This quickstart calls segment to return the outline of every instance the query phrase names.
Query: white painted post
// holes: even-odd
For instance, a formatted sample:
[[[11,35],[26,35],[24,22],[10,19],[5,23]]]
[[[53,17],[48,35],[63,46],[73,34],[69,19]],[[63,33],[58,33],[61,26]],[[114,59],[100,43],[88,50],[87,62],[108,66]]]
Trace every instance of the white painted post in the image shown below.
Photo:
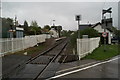
[[[80,39],[77,39],[77,50],[77,54],[80,61],[80,49],[79,50],[78,48],[80,48],[80,43]]]
[[[25,49],[24,44],[25,44],[24,41],[25,38],[22,37],[22,50],[24,50]]]
[[[14,48],[13,45],[14,47],[13,42],[13,38],[11,38],[12,48],[12,54],[14,50]]]

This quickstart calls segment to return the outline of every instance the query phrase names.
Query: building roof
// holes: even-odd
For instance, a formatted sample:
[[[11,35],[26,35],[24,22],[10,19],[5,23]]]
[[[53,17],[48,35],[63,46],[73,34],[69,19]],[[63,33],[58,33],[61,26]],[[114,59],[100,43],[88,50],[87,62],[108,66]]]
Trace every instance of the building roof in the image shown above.
[[[16,30],[24,31],[24,29],[20,27],[16,27]]]
[[[79,29],[82,30],[83,30],[92,26],[92,24],[80,24]]]
[[[97,26],[97,25],[101,25],[101,23],[99,22],[95,24],[91,27],[93,28]]]
[[[91,27],[94,28],[99,25],[101,25],[101,23],[99,22],[95,24]],[[112,28],[106,28],[108,31],[113,32]]]

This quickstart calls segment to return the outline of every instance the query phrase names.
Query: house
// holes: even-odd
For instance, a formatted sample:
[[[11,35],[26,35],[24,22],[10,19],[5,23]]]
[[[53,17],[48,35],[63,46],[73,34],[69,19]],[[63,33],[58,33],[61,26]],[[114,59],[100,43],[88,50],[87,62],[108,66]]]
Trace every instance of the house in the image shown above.
[[[51,30],[49,32],[51,36],[51,37],[58,38],[58,32],[54,29],[56,28],[51,28]]]
[[[104,43],[104,38],[102,36],[103,31],[104,33],[104,29],[102,27],[101,23],[99,22],[95,24],[91,27],[98,31],[101,37],[101,42]],[[106,43],[109,44],[111,44],[111,39],[113,36],[113,32],[110,28],[106,28],[107,35],[106,39]]]

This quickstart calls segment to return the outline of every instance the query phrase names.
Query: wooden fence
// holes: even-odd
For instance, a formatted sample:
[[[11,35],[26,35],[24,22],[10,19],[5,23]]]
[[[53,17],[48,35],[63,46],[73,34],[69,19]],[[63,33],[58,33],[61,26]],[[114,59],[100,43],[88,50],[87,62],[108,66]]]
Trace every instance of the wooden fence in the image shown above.
[[[23,38],[0,38],[0,54],[3,55],[9,52],[14,52],[26,49],[27,48],[32,47],[36,45],[38,44],[36,43],[40,43],[45,42],[46,39],[51,37],[50,36],[50,35],[43,34],[41,35],[36,35],[30,36],[26,36]]]
[[[89,38],[81,39],[77,39],[77,53],[79,57],[79,60],[87,55],[89,54],[87,53],[90,53],[95,49],[98,47],[99,47],[99,45],[100,37],[96,37],[98,38]]]

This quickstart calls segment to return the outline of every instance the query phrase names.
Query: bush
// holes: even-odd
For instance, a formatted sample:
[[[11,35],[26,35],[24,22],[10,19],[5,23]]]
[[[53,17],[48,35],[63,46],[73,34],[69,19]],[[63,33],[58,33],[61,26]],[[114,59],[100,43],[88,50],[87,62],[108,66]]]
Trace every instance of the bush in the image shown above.
[[[98,31],[94,30],[96,29],[90,28],[86,28],[88,29],[85,29],[81,31],[80,32],[80,38],[82,38],[82,35],[88,35],[89,38],[98,37],[99,37],[99,35]],[[77,41],[76,43],[78,35],[78,31],[76,31],[76,33],[75,31],[73,35],[71,35],[71,40],[70,41],[73,48],[75,48],[76,51],[77,45]]]
[[[85,30],[81,31],[81,36],[84,35],[88,35],[89,38],[98,37],[99,35],[98,31],[92,28],[86,28],[88,29],[83,29]]]

